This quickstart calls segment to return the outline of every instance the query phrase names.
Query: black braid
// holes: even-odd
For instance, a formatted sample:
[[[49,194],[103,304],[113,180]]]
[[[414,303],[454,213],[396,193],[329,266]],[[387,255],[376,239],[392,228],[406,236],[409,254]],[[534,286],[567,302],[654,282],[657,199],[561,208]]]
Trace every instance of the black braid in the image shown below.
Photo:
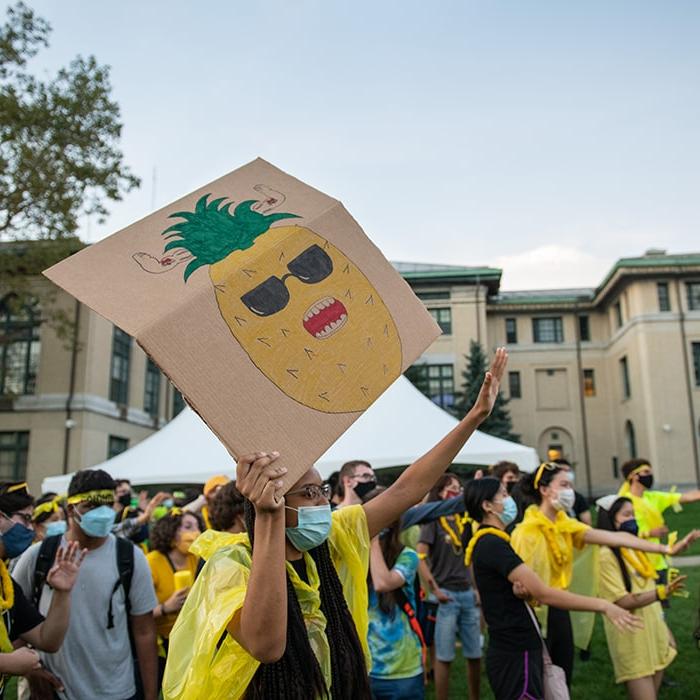
[[[347,607],[340,582],[331,560],[328,545],[324,544],[309,552],[316,563],[320,581],[321,609],[327,621],[326,634],[330,646],[332,678],[336,680],[332,685],[330,696],[333,700],[363,700],[371,697],[363,652],[355,626]],[[279,661],[260,665],[246,692],[246,700],[268,700],[272,698],[282,698],[293,700],[308,700],[312,698],[328,698],[329,694],[318,662],[312,650],[299,603],[290,579],[287,574],[287,632],[285,653]],[[245,520],[252,547],[254,538],[255,513],[252,504],[245,500]]]

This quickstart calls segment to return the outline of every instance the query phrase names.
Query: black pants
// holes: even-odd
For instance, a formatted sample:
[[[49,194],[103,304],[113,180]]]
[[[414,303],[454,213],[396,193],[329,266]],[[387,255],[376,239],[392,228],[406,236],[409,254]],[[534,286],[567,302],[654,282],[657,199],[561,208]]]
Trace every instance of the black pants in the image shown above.
[[[543,678],[543,663],[541,646],[536,650],[516,651],[494,649],[489,645],[486,656],[486,670],[488,679],[496,700],[540,700],[544,697]]]
[[[563,669],[566,675],[567,686],[571,687],[575,654],[574,649],[573,635],[569,611],[554,608],[550,606],[548,610],[547,629],[547,636],[546,643],[553,663]]]

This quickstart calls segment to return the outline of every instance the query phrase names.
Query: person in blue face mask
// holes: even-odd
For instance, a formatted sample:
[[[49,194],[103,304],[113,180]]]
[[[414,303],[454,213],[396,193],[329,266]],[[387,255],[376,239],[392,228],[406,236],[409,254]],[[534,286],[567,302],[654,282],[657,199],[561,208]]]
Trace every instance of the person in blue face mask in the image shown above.
[[[42,614],[52,606],[55,592],[50,585],[36,586],[37,574],[45,569],[46,558],[51,560],[52,544],[74,544],[87,551],[72,598],[73,608],[68,629],[62,647],[54,653],[40,654],[44,675],[64,688],[56,691],[59,698],[100,698],[104,700],[121,700],[137,696],[137,669],[143,686],[139,699],[157,700],[157,647],[153,611],[157,604],[149,568],[142,550],[129,541],[111,533],[115,518],[115,483],[107,472],[98,469],[77,471],[69,485],[67,499],[68,528],[66,533],[34,545],[21,556],[14,570],[16,580],[27,596],[36,600]],[[130,640],[130,630],[133,638],[133,652]]]
[[[567,610],[584,610],[602,612],[615,628],[626,632],[641,628],[641,622],[630,613],[614,604],[601,599],[577,595],[545,585],[512,549],[506,528],[517,516],[517,506],[504,485],[498,479],[489,477],[469,482],[465,489],[464,499],[469,516],[481,525],[468,542],[465,558],[467,564],[472,566],[476,585],[480,594],[482,608],[489,631],[489,644],[486,656],[487,676],[496,700],[513,700],[517,698],[544,698],[543,655],[543,642],[534,615],[522,598],[530,597],[543,603]]]
[[[54,493],[47,493],[38,499],[34,507],[32,515],[32,520],[34,528],[34,541],[41,541],[46,537],[58,535],[63,535],[67,529],[67,525],[64,498]]]
[[[314,468],[304,472],[286,491],[282,479],[288,470],[277,462],[278,452],[260,452],[238,458],[236,486],[245,499],[246,534],[204,533],[193,546],[194,553],[208,560],[189,594],[170,638],[170,648],[163,686],[164,697],[174,700],[197,697],[242,697],[302,700],[332,696],[333,700],[370,699],[368,632],[368,598],[367,579],[371,539],[397,520],[403,512],[423,498],[492,409],[506,365],[506,350],[499,349],[473,408],[451,432],[405,470],[394,483],[374,499],[330,511],[330,488]]]

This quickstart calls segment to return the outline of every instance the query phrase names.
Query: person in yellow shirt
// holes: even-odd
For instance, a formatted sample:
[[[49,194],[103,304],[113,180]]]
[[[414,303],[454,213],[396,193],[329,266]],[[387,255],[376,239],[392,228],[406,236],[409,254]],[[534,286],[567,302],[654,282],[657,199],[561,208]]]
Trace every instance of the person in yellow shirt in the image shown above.
[[[669,534],[669,529],[666,525],[663,514],[670,507],[680,511],[683,504],[700,501],[700,490],[694,490],[684,493],[672,491],[660,491],[652,490],[654,479],[653,468],[647,459],[633,459],[622,464],[622,473],[625,479],[618,494],[630,498],[634,507],[636,520],[639,526],[639,536],[654,542],[660,542]],[[650,555],[650,559],[656,571],[659,582],[664,584],[668,582],[668,565],[665,555]]]
[[[617,683],[625,683],[630,700],[651,700],[656,698],[663,677],[664,669],[670,665],[677,653],[664,618],[660,602],[682,587],[685,576],[679,577],[668,585],[657,584],[655,570],[646,554],[625,548],[603,547],[600,553],[600,588],[599,593],[601,597],[640,616],[644,623],[643,632],[632,634],[621,634],[608,620],[604,620],[606,637]],[[627,497],[609,496],[598,500],[599,509],[598,527],[609,531],[637,533],[638,526],[632,501]]]
[[[700,533],[694,532],[672,547],[642,539],[627,532],[597,530],[567,515],[572,506],[575,497],[568,470],[556,463],[543,463],[538,469],[524,477],[521,482],[523,493],[535,502],[527,509],[523,520],[513,531],[512,548],[546,585],[563,590],[569,589],[573,572],[574,548],[581,549],[588,544],[595,544],[622,547],[653,553],[674,554],[684,550]],[[552,606],[538,610],[553,663],[563,668],[570,684],[573,672],[574,652],[573,632],[569,612]]]
[[[328,487],[314,468],[307,470],[285,494],[281,477],[288,471],[276,463],[279,452],[259,452],[238,458],[236,483],[245,500],[247,534],[205,532],[193,546],[208,561],[191,591],[170,636],[170,649],[163,686],[164,700],[201,700],[215,698],[284,698],[288,700],[309,700],[328,697],[338,700],[368,699],[370,695],[367,667],[368,598],[367,579],[371,539],[424,496],[493,408],[506,364],[506,351],[500,348],[474,406],[449,434],[407,469],[388,489],[367,503],[349,506],[331,513]]]
[[[201,521],[196,515],[174,508],[152,526],[150,537],[151,550],[146,557],[150,568],[158,604],[153,612],[163,656],[167,656],[169,636],[189,591],[189,586],[176,586],[175,573],[182,571],[190,572],[190,581],[193,582],[197,571],[198,557],[190,551],[190,547],[202,530]],[[161,678],[165,661],[161,661]]]

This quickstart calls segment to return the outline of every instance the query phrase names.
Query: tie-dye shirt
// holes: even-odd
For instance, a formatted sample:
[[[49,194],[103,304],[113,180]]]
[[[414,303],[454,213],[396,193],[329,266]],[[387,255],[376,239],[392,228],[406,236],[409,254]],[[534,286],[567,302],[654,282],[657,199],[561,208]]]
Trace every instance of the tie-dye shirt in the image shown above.
[[[422,673],[422,660],[420,643],[417,636],[410,626],[407,615],[397,605],[391,613],[387,614],[380,609],[377,594],[370,585],[369,596],[369,624],[368,639],[372,660],[371,677],[386,679],[400,679],[414,677]],[[419,560],[416,552],[406,546],[399,555],[392,570],[400,573],[406,582],[402,589],[412,607],[416,610],[415,589],[415,580]]]

